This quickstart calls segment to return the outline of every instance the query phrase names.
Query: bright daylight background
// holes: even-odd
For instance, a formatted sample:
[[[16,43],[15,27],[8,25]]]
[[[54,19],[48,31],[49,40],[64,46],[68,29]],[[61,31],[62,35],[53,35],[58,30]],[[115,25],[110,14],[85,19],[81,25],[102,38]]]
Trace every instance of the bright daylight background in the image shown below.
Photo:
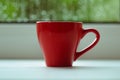
[[[120,8],[120,0],[0,0],[0,59],[43,59],[42,53],[37,40],[35,22],[39,20],[40,21],[80,21],[84,23],[84,28],[93,28],[97,29],[100,33],[101,35],[101,39],[97,46],[93,49],[85,54],[79,59],[120,59]],[[90,43],[94,38],[93,34],[88,34],[82,41],[80,46],[79,46],[77,51],[79,51]]]

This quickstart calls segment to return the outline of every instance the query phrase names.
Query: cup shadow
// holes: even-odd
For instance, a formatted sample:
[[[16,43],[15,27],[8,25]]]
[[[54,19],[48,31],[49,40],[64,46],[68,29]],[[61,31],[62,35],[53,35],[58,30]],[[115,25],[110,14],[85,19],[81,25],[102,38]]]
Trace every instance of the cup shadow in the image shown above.
[[[46,68],[53,69],[58,69],[65,70],[63,69],[70,70],[77,70],[80,69],[78,70],[87,69],[85,70],[92,69],[102,69],[109,68],[111,67],[103,66],[74,66],[70,67],[48,67]]]
[[[104,67],[96,66],[74,66],[70,68],[73,69],[94,69],[98,68],[102,68]]]

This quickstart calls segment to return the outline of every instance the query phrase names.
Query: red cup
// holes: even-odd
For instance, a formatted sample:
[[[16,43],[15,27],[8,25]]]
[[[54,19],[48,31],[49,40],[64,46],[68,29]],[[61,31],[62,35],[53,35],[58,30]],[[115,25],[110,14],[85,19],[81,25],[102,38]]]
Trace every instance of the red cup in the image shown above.
[[[74,61],[75,61],[82,55],[94,47],[98,42],[100,38],[99,32],[97,30],[93,29],[83,29],[82,27],[82,23],[80,22],[60,22],[48,21],[44,22],[38,21],[36,24],[37,35],[40,46],[42,50],[45,61],[47,66],[50,67],[71,67],[73,62]],[[93,42],[80,52],[76,52],[78,45],[78,44],[83,37],[88,33],[90,33],[90,32],[94,33],[96,36],[95,40]]]

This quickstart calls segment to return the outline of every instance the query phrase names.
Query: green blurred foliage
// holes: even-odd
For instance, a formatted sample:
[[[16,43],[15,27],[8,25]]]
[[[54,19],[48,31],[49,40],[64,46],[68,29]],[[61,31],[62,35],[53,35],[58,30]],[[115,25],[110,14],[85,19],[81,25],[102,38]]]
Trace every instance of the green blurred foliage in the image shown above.
[[[29,22],[34,21],[34,22],[39,20],[44,21],[52,20],[55,21],[75,21],[92,22],[120,22],[120,0],[0,0],[0,22]]]

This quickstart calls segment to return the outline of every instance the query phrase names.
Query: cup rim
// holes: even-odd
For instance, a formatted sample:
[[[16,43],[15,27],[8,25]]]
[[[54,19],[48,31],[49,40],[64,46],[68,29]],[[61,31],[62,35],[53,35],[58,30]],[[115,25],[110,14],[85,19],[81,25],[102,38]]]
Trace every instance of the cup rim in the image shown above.
[[[82,24],[84,22],[72,21],[36,21],[37,24],[46,23],[71,23],[78,24]]]

